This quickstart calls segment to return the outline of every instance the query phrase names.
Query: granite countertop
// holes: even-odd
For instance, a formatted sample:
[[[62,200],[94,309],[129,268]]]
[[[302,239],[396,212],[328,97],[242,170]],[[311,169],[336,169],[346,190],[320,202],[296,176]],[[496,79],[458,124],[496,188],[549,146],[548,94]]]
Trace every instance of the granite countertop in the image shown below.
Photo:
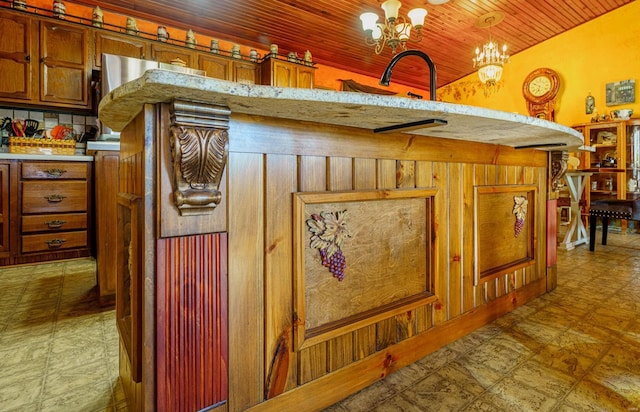
[[[247,85],[195,75],[157,69],[147,71],[139,78],[115,89],[103,98],[99,106],[99,118],[107,126],[116,131],[121,131],[141,110],[144,103],[169,102],[175,98],[198,101],[227,106],[234,113],[240,113],[368,129],[372,130],[383,127],[433,119],[445,120],[448,124],[435,127],[414,129],[406,132],[412,134],[521,147],[534,145],[546,150],[574,150],[583,145],[583,136],[571,128],[552,122],[518,114],[471,106],[391,96],[312,89],[283,88],[258,85]]]

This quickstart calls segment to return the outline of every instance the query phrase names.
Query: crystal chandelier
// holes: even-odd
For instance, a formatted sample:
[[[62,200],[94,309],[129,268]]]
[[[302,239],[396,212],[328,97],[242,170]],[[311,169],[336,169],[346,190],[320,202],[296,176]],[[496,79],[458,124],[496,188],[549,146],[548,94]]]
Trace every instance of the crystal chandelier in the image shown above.
[[[506,44],[500,49],[498,45],[491,37],[491,27],[504,19],[504,15],[500,12],[492,12],[477,19],[476,27],[489,27],[489,41],[483,45],[482,49],[476,48],[473,60],[474,68],[478,67],[478,75],[482,83],[490,86],[495,84],[501,79],[503,71],[503,65],[509,61],[509,57]]]
[[[410,10],[407,14],[411,22],[410,24],[403,16],[398,15],[401,2],[397,0],[386,0],[381,6],[385,13],[385,23],[378,23],[378,17],[375,13],[369,12],[361,14],[360,17],[364,31],[366,36],[365,40],[367,45],[375,46],[375,54],[381,54],[384,49],[385,45],[389,45],[394,55],[399,47],[405,51],[407,41],[416,42],[421,41],[423,37],[421,31],[428,10],[421,8],[417,8]]]

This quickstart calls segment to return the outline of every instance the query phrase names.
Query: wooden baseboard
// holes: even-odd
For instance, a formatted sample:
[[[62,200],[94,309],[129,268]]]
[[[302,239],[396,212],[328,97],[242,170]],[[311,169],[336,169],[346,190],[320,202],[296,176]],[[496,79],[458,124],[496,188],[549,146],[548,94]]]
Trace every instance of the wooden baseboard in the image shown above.
[[[390,374],[408,365],[487,324],[521,306],[546,292],[547,282],[544,277],[521,288],[503,296],[419,335],[410,338],[341,369],[250,408],[254,412],[292,410],[319,411],[372,384]],[[234,410],[233,405],[229,405],[230,410]]]

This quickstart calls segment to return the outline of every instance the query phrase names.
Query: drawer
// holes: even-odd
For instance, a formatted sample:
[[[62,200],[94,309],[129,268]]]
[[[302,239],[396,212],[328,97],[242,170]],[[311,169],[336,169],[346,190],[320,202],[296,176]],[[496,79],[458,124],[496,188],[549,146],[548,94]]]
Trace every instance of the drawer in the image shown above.
[[[65,179],[87,179],[87,163],[83,162],[70,162],[66,163],[60,162],[23,162],[21,172],[22,179],[52,179],[56,180]]]
[[[22,216],[22,233],[39,232],[48,232],[87,229],[87,213],[71,213],[69,214],[56,214],[36,215]]]
[[[35,213],[83,212],[87,212],[87,181],[24,181],[22,184],[22,213],[26,214]]]
[[[86,247],[87,245],[87,231],[78,231],[76,232],[62,232],[31,235],[22,235],[22,253],[39,252],[53,252],[63,250]]]

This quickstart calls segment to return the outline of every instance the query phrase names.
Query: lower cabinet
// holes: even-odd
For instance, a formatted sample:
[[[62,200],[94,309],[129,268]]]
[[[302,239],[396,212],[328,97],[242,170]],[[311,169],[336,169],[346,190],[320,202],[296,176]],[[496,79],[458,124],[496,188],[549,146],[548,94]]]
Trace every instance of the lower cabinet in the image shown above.
[[[9,265],[90,256],[91,252],[91,218],[91,163],[86,161],[72,162],[16,160],[6,164],[0,163],[0,181],[2,185],[2,223],[0,253],[0,265]]]

